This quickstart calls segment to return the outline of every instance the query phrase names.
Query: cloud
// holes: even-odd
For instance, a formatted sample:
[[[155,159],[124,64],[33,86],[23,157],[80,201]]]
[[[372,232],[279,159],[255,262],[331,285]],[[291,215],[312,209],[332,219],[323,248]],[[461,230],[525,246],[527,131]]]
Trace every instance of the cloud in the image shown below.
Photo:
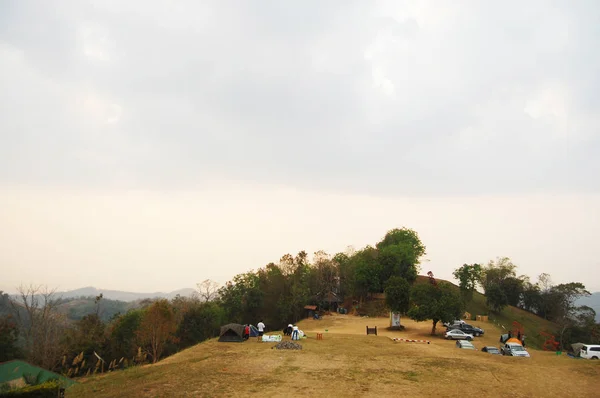
[[[35,3],[28,1],[8,1],[0,19],[0,102],[0,184],[162,188],[193,186],[219,178],[383,195],[445,195],[577,192],[598,192],[600,165],[599,77],[600,55],[595,50],[600,33],[599,6],[594,2],[505,2],[494,4],[466,1],[443,5],[431,1],[323,2],[276,2],[182,1],[173,4],[153,1],[126,1]]]

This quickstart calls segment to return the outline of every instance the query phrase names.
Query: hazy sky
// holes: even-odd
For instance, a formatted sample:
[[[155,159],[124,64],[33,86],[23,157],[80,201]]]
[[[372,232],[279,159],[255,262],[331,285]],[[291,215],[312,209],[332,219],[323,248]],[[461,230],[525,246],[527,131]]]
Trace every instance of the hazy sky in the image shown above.
[[[417,230],[429,251],[423,269],[446,279],[462,263],[485,262],[498,256],[510,256],[524,274],[550,273],[555,283],[581,281],[591,290],[600,290],[600,35],[600,4],[596,1],[294,1],[176,1],[74,0],[52,1],[0,0],[0,289],[12,291],[20,283],[44,283],[62,290],[85,286],[136,291],[170,291],[210,278],[223,283],[235,274],[260,267],[288,252],[325,250],[332,253],[377,242],[390,228],[406,226]]]

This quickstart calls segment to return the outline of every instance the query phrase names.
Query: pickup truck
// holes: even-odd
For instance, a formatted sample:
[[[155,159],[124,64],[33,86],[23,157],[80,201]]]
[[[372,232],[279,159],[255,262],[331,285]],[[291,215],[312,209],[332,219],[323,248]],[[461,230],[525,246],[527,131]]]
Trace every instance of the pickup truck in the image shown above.
[[[476,337],[477,337],[484,334],[484,330],[480,328],[464,323],[462,324],[458,324],[452,325],[447,328],[447,330],[456,330],[454,329],[460,330],[466,333],[471,334]]]
[[[522,345],[515,343],[506,343],[501,348],[502,355],[514,356],[521,357],[530,357],[530,355],[525,349]]]

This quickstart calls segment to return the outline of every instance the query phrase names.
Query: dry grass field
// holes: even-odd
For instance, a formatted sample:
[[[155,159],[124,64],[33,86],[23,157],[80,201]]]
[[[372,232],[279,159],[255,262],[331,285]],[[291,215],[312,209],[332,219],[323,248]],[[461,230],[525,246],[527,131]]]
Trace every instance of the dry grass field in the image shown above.
[[[270,349],[275,343],[257,343],[256,338],[244,343],[219,343],[214,339],[195,346],[155,364],[88,378],[67,391],[68,397],[184,397],[259,396],[263,397],[302,396],[352,397],[369,396],[445,397],[479,396],[488,397],[534,397],[597,396],[600,373],[600,361],[577,360],[547,352],[531,350],[532,359],[488,355],[482,352],[456,349],[454,342],[429,335],[431,323],[416,323],[404,318],[405,331],[387,331],[388,319],[333,315],[319,321],[305,320],[299,324],[309,337],[301,341],[303,351],[287,351]],[[478,348],[488,345],[498,345],[500,331],[491,324],[472,322],[486,330],[486,336],[475,339],[474,344]],[[390,337],[430,339],[432,344],[393,342]],[[379,336],[366,336],[365,328],[378,325]],[[315,340],[315,332],[324,332],[324,341]]]

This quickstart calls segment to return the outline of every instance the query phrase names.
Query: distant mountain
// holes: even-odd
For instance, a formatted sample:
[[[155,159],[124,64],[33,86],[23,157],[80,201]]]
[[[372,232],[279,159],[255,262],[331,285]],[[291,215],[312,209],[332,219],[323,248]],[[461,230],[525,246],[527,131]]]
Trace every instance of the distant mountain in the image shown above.
[[[576,303],[578,305],[585,305],[590,307],[596,311],[596,321],[600,323],[600,292],[595,292],[597,293],[594,293],[590,296],[579,299]]]
[[[93,287],[86,287],[64,292],[57,292],[56,297],[71,298],[97,296],[102,293],[104,299],[116,300],[128,302],[145,299],[162,298],[171,299],[178,295],[185,297],[191,296],[196,291],[191,288],[185,288],[166,293],[162,292],[148,293],[139,293],[104,289],[100,289]]]

